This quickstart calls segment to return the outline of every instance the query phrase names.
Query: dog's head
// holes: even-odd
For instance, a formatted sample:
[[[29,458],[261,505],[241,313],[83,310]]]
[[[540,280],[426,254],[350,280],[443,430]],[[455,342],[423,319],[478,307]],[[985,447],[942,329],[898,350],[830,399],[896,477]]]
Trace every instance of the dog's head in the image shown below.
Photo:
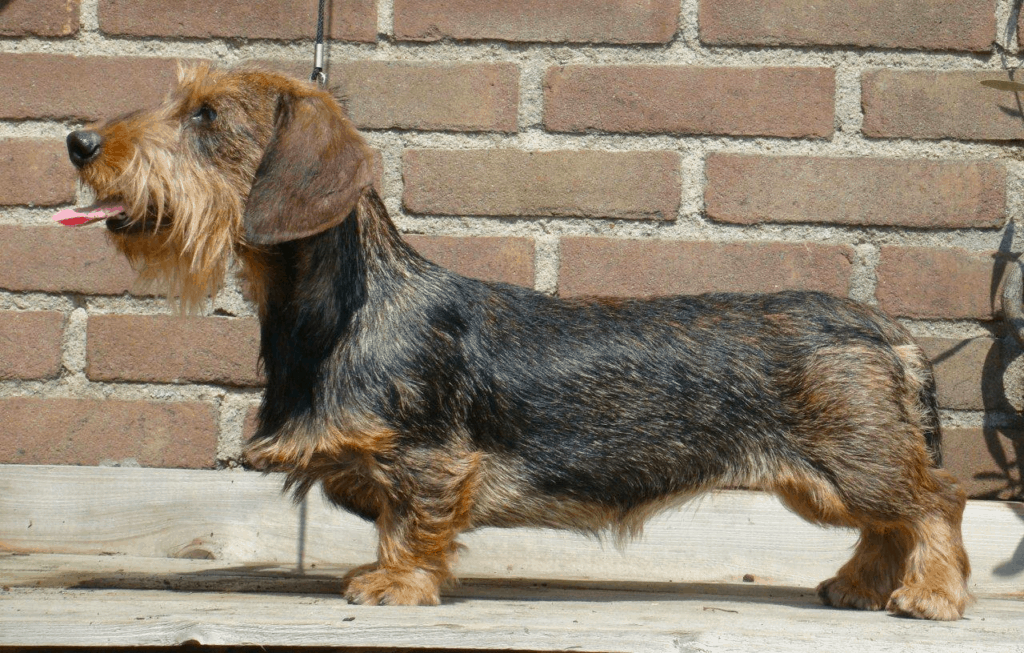
[[[67,136],[68,153],[83,182],[96,192],[97,204],[70,212],[70,223],[103,218],[114,243],[140,270],[144,278],[163,281],[170,295],[180,297],[183,307],[193,307],[220,286],[233,252],[267,249],[277,243],[313,235],[344,221],[371,180],[370,152],[333,97],[310,83],[255,69],[221,70],[203,64],[179,69],[179,82],[161,105],[152,110],[131,113],[90,129],[76,131]]]

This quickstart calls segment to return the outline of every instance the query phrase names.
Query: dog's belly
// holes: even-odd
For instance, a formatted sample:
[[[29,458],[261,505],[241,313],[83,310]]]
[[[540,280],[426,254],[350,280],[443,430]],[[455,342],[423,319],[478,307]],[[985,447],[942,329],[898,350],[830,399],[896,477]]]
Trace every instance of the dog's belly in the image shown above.
[[[641,447],[642,437],[618,443],[601,452],[592,438],[580,436],[573,440],[582,450],[570,454],[568,441],[526,453],[490,453],[483,458],[479,490],[475,493],[472,514],[473,527],[514,527],[528,526],[565,529],[593,533],[609,529],[621,536],[634,535],[650,516],[666,508],[680,504],[704,491],[718,487],[754,487],[772,473],[770,457],[761,455],[756,448],[745,450],[734,441],[716,452],[695,450],[685,444],[685,438],[669,437],[662,441],[650,437]]]

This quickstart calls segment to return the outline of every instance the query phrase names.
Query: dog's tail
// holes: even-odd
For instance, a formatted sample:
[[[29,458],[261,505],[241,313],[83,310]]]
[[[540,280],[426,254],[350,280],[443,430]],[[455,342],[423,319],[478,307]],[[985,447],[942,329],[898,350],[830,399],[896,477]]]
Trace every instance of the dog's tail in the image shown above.
[[[943,466],[942,445],[942,437],[935,379],[929,364],[929,373],[919,392],[919,401],[925,411],[924,432],[925,443],[931,457],[933,466],[938,468]]]
[[[901,361],[901,365],[906,382],[904,398],[904,407],[916,429],[922,433],[933,467],[941,467],[943,462],[942,449],[942,436],[935,378],[932,365],[918,344],[908,339],[893,348]]]

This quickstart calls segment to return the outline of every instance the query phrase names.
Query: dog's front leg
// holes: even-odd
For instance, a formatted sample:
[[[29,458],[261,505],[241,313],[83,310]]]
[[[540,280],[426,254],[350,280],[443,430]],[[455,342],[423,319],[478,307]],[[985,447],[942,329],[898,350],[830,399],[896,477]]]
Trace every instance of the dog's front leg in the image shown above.
[[[437,605],[440,601],[440,586],[450,575],[450,563],[456,548],[454,532],[440,524],[429,526],[421,523],[415,518],[382,518],[377,523],[380,540],[377,563],[356,569],[349,576],[344,594],[347,599],[354,603],[372,605]]]
[[[453,458],[435,455],[428,465],[410,471],[401,485],[376,520],[379,539],[377,563],[353,570],[348,576],[344,595],[350,602],[371,605],[437,605],[440,601],[440,586],[452,577],[451,570],[459,546],[456,541],[458,534],[468,528],[474,492],[478,483],[477,460],[474,456]]]

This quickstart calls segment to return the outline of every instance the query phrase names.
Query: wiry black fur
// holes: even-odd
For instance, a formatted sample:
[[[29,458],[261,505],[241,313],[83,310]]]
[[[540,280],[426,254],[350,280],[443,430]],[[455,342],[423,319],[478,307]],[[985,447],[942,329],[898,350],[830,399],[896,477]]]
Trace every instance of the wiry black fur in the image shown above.
[[[857,345],[883,352],[912,342],[901,328],[863,305],[821,293],[717,294],[636,299],[561,299],[521,287],[466,278],[428,262],[407,246],[385,217],[382,249],[365,235],[354,213],[343,223],[316,236],[279,245],[262,332],[261,354],[268,380],[256,440],[274,437],[283,425],[356,410],[377,417],[399,434],[398,451],[446,447],[454,434],[465,434],[475,450],[523,461],[528,486],[545,495],[607,506],[624,513],[686,490],[753,479],[752,460],[819,466],[804,438],[808,424],[819,423],[792,382],[803,374],[801,367],[816,350]],[[939,424],[931,377],[920,394],[933,423]],[[927,446],[936,465],[940,460],[938,429],[926,432]],[[343,506],[372,520],[360,502]],[[837,479],[842,495],[865,491],[865,487],[846,487]],[[892,374],[901,369],[897,355],[892,354]],[[504,524],[481,520],[476,526]],[[849,497],[858,503],[871,497]]]

